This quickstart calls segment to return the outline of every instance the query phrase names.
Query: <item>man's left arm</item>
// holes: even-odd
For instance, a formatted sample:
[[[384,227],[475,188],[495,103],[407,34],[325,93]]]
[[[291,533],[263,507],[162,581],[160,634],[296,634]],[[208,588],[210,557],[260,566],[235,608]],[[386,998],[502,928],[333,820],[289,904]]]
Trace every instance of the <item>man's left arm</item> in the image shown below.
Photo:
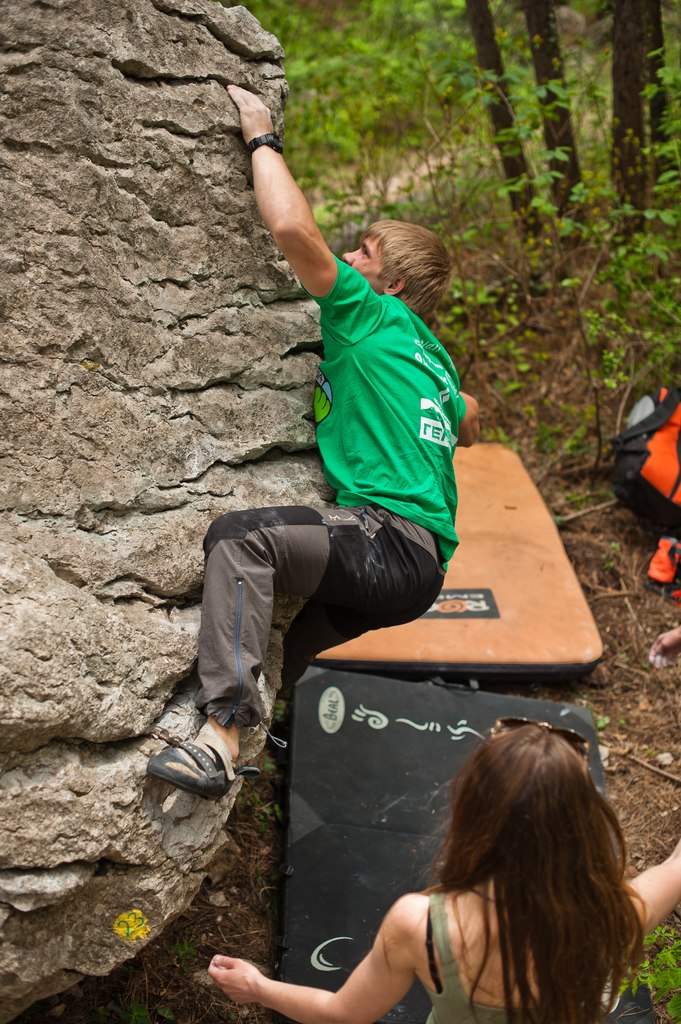
[[[477,400],[464,392],[460,392],[460,395],[463,399],[466,405],[466,412],[464,418],[459,422],[458,429],[458,445],[464,447],[472,446],[478,439],[480,426],[479,421],[479,408]]]
[[[337,264],[315,221],[309,204],[290,172],[282,155],[266,145],[262,145],[252,153],[253,182],[256,200],[264,222],[282,253],[307,291],[314,297],[324,297],[331,291],[337,276]],[[270,111],[256,95],[236,85],[228,85],[226,89],[239,111],[243,138],[247,145],[252,139],[274,132]]]

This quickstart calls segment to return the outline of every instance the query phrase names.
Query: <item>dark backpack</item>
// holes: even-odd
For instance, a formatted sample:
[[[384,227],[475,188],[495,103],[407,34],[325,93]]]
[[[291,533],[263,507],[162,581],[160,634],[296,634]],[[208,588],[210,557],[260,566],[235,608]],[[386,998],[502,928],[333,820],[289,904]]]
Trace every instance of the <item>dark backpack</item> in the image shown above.
[[[677,389],[662,387],[656,392],[643,398],[634,406],[628,420],[627,428],[612,441],[615,457],[613,488],[616,496],[647,524],[662,532],[674,532],[681,528],[681,395]]]

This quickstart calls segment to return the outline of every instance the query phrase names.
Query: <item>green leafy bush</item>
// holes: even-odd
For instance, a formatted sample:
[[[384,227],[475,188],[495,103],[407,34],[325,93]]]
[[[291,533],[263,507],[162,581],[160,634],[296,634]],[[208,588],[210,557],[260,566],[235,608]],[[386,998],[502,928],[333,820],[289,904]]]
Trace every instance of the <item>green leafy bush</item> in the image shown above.
[[[681,938],[674,929],[666,926],[659,926],[645,939],[645,947],[650,950],[649,955],[643,960],[630,982],[634,995],[640,985],[646,985],[650,990],[655,1003],[671,997],[666,1004],[666,1010],[674,1024],[681,1024]]]

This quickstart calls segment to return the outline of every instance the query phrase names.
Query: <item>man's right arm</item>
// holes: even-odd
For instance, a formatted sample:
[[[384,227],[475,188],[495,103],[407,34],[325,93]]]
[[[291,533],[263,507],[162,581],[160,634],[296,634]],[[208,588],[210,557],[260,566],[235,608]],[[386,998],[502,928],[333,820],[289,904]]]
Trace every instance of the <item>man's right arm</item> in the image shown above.
[[[308,292],[315,297],[324,297],[331,291],[337,277],[337,264],[315,221],[308,202],[293,178],[282,155],[263,144],[252,155],[253,177],[255,196],[263,221],[271,233],[278,247]],[[274,131],[270,111],[260,99],[252,93],[235,85],[229,85],[226,89],[239,111],[243,136],[246,143],[259,136]]]

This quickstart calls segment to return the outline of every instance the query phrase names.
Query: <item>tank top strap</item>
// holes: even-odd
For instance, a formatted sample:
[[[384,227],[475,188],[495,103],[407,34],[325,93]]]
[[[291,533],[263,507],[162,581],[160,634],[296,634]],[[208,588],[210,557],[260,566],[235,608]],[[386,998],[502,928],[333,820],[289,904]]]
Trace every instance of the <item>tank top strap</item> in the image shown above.
[[[429,894],[429,904],[432,923],[434,944],[438,954],[442,971],[445,976],[451,975],[452,971],[458,976],[458,972],[451,945],[445,902],[445,893],[439,892]]]
[[[455,958],[453,953],[446,912],[446,893],[436,892],[429,895],[429,907],[432,923],[433,941],[440,961],[440,974],[443,990],[440,994],[428,991],[429,998],[433,1007],[428,1024],[449,1024],[454,1021],[458,1024],[502,1024],[508,1018],[504,1008],[488,1007],[477,1004],[472,1009],[468,995],[464,992]]]

